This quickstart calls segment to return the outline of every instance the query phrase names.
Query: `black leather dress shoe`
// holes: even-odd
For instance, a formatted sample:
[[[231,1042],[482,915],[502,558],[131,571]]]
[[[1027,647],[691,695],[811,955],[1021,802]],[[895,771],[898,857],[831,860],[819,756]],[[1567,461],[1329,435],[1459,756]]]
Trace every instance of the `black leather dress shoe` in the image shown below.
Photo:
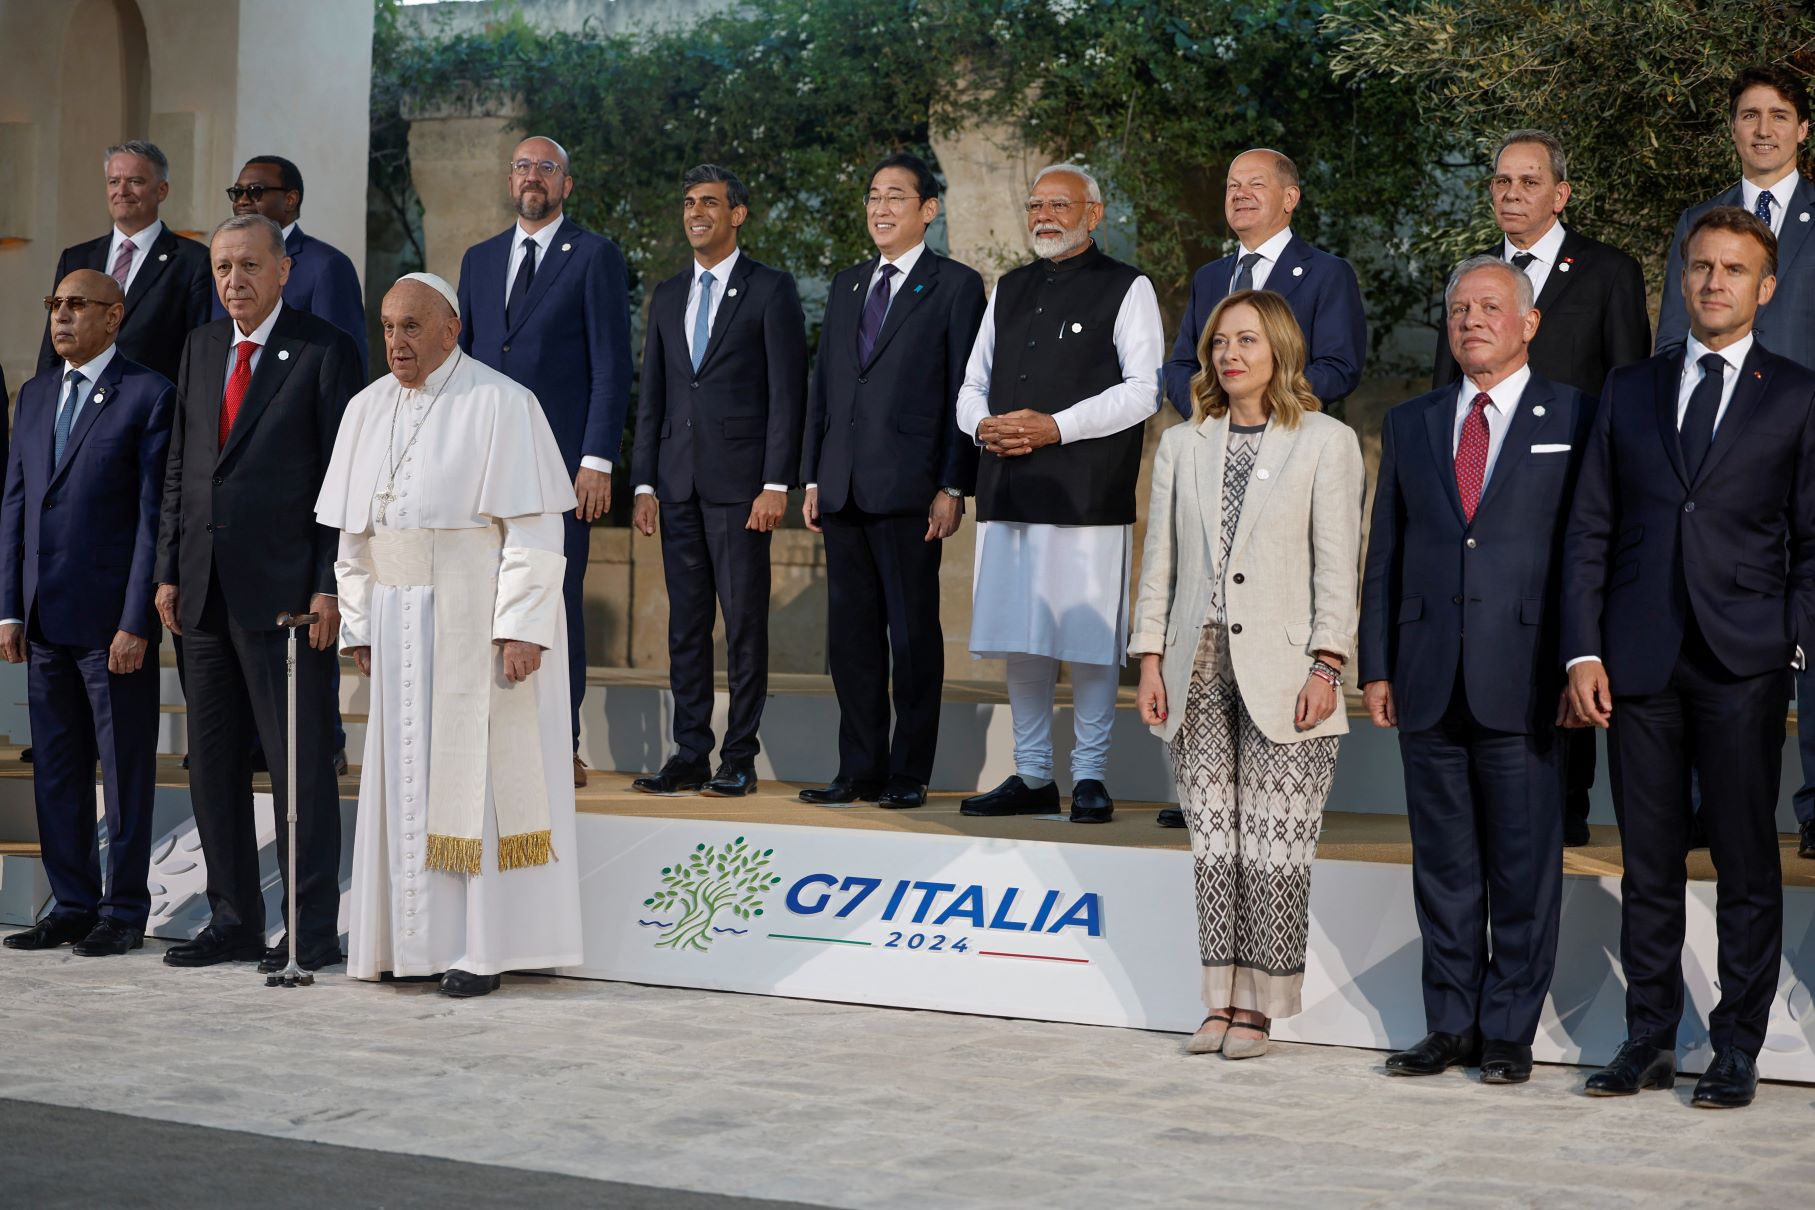
[[[677,756],[668,760],[659,772],[634,779],[631,788],[644,793],[667,796],[697,793],[708,779],[708,768],[703,764],[694,764]]]
[[[1584,847],[1592,842],[1592,836],[1587,820],[1573,817],[1565,818],[1563,833],[1563,843],[1566,848]]]
[[[89,917],[70,917],[53,915],[45,918],[29,929],[7,936],[1,944],[8,948],[23,950],[40,950],[54,948],[83,941],[96,926],[96,919]]]
[[[501,976],[495,974],[487,976],[477,975],[457,969],[449,969],[441,978],[439,985],[440,993],[457,998],[470,998],[485,995],[498,989],[501,984]]]
[[[164,955],[165,964],[181,967],[203,967],[231,961],[256,961],[263,957],[266,948],[257,936],[229,932],[210,925],[204,929],[191,941],[172,946]]]
[[[1489,1039],[1483,1042],[1481,1061],[1481,1081],[1485,1084],[1517,1084],[1527,1082],[1530,1078],[1533,1066],[1532,1051],[1529,1045]]]
[[[317,944],[306,944],[299,946],[297,958],[299,967],[309,971],[317,971],[329,966],[337,965],[345,960],[336,942]],[[260,973],[274,973],[286,969],[289,961],[287,940],[265,949],[257,968]]]
[[[758,787],[758,781],[753,768],[747,767],[740,768],[722,762],[716,773],[701,788],[701,794],[710,797],[740,797],[755,793]]]
[[[34,763],[34,752],[32,747],[27,746],[21,749],[18,760],[23,763]]]
[[[1156,817],[1156,823],[1161,827],[1168,828],[1183,829],[1187,827],[1187,822],[1182,808],[1177,806],[1161,808]]]
[[[1390,1075],[1423,1076],[1440,1074],[1452,1066],[1469,1066],[1479,1061],[1480,1046],[1476,1036],[1432,1032],[1412,1047],[1390,1055],[1385,1062],[1385,1070]]]
[[[1752,1057],[1732,1046],[1717,1053],[1714,1062],[1697,1083],[1691,1101],[1693,1108],[1737,1108],[1749,1105],[1755,1097],[1758,1080],[1757,1070]]]
[[[1018,775],[1012,775],[992,790],[965,798],[961,801],[960,810],[962,815],[989,817],[1028,814],[1048,814],[1057,812],[1060,805],[1060,796],[1056,784],[1051,783],[1039,789],[1030,789]]]
[[[1628,1096],[1648,1089],[1667,1090],[1674,1087],[1676,1067],[1676,1053],[1640,1041],[1628,1040],[1623,1042],[1610,1063],[1586,1080],[1584,1092],[1590,1096]]]
[[[337,777],[347,777],[349,770],[349,764],[346,751],[344,748],[337,751],[333,759],[333,769]]]
[[[1815,859],[1815,820],[1801,826],[1798,850],[1798,857],[1805,859]]]
[[[1114,804],[1103,783],[1096,779],[1084,779],[1074,785],[1069,820],[1074,823],[1104,823],[1112,821]]]
[[[110,917],[102,916],[88,935],[74,946],[73,951],[76,955],[85,957],[122,955],[143,945],[143,930],[126,925]]]
[[[882,791],[883,785],[880,781],[839,778],[834,779],[827,787],[801,790],[798,797],[805,802],[817,805],[845,805],[860,801],[874,801]]]
[[[909,809],[923,807],[926,802],[926,792],[923,784],[906,777],[891,777],[883,791],[876,800],[878,806],[888,809]]]

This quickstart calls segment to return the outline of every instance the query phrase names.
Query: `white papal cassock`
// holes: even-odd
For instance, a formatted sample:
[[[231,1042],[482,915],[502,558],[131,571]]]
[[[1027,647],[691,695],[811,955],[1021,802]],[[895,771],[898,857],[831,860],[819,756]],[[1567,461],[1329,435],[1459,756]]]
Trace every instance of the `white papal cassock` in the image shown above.
[[[480,975],[578,964],[582,958],[562,586],[563,513],[576,504],[554,437],[532,393],[458,351],[413,391],[388,375],[357,395],[348,406],[317,506],[318,521],[342,530],[336,569],[342,619],[341,645],[371,648],[370,704],[354,848],[347,973],[354,977],[433,975],[453,968]],[[440,711],[443,754],[449,732],[480,738],[443,757],[442,812],[458,766],[475,791],[482,768],[483,807],[477,874],[430,868],[428,839],[437,765],[429,759]],[[463,642],[490,653],[492,743],[483,763],[471,755],[485,749],[484,684],[477,694],[435,684],[437,630],[446,644],[456,612],[466,619]],[[541,782],[532,809],[544,800],[553,861],[499,870],[500,785],[507,822],[522,808],[520,786]],[[496,639],[530,640],[545,648],[539,669],[517,686],[505,686]],[[524,721],[533,701],[534,727],[517,726],[505,747],[498,742],[500,715]]]

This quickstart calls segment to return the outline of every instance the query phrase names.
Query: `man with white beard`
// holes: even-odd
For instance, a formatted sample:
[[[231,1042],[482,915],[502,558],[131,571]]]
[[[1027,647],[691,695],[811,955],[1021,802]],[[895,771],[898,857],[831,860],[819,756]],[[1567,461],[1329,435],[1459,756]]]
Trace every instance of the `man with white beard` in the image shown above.
[[[963,814],[987,816],[1052,812],[1060,805],[1053,774],[1051,720],[1059,662],[1069,663],[1074,703],[1071,821],[1108,822],[1114,807],[1104,783],[1119,671],[1128,637],[1129,576],[1144,423],[1159,407],[1157,380],[1166,349],[1154,287],[1137,269],[1105,256],[1090,237],[1104,213],[1099,185],[1085,170],[1056,164],[1037,174],[1027,204],[1028,228],[1037,260],[1002,276],[988,304],[957,402],[958,427],[982,446],[976,492],[978,523],[970,650],[978,658],[1004,658],[1015,738],[1016,772],[995,789],[963,800]]]
[[[352,874],[348,972],[353,978],[440,975],[440,991],[461,998],[496,991],[503,971],[577,965],[581,954],[568,703],[562,514],[575,507],[575,492],[548,422],[532,393],[458,350],[457,294],[441,277],[412,273],[399,280],[382,301],[382,329],[391,373],[354,397],[347,409],[316,507],[318,521],[341,531],[336,573],[342,620],[341,643],[372,682]]]

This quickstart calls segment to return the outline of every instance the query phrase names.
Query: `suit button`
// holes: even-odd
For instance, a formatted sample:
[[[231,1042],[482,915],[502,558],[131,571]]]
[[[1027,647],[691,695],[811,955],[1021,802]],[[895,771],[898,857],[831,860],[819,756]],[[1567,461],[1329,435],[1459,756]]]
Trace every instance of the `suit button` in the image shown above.
[[[700,385],[698,381],[694,381],[690,383],[690,387],[697,390]]]
[[[1462,595],[1458,594],[1452,597],[1452,603],[1456,605],[1461,605],[1464,603],[1464,599]]]
[[[1465,547],[1472,550],[1476,548],[1478,544],[1476,539],[1471,537],[1465,540]]]
[[[1043,306],[1041,307],[1036,307],[1036,314],[1042,314],[1044,310]]]
[[[867,384],[867,376],[859,376],[857,380],[858,384]]]
[[[501,352],[505,353],[510,352],[510,345],[506,344],[502,346]]]
[[[1693,513],[1697,507],[1693,501],[1689,501],[1684,506],[1684,513]]]
[[[43,505],[43,509],[48,510],[54,508],[56,502],[52,499],[47,499]]]
[[[1025,374],[1021,374],[1019,377],[1019,381],[1027,381],[1029,375]]]
[[[224,483],[224,478],[221,476],[214,476],[212,479],[212,485],[219,486]]]
[[[1233,635],[1238,635],[1243,632],[1241,624],[1237,623],[1230,626],[1230,633]]]
[[[1245,578],[1243,574],[1238,572],[1233,575],[1232,579],[1235,584],[1241,584],[1245,582]]]
[[[212,533],[215,529],[215,525],[212,523],[207,523],[205,526],[205,531]]]
[[[1032,348],[1037,347],[1037,341],[1031,340],[1027,342],[1027,347]]]

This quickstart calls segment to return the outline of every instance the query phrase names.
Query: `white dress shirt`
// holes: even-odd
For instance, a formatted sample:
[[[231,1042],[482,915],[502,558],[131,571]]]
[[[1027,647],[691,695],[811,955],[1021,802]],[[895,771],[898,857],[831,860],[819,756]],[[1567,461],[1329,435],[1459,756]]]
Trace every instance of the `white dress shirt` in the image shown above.
[[[110,275],[122,243],[130,237],[134,247],[125,285],[123,289],[129,292],[132,284],[147,258],[152,246],[161,235],[164,227],[160,219],[154,219],[150,225],[129,237],[116,226],[113,230],[105,262],[100,271]]]
[[[263,352],[279,315],[283,309],[281,296],[277,304],[261,324],[249,334],[242,334],[236,321],[228,346],[226,373],[230,377],[238,356],[237,348],[240,343],[251,340],[256,346],[250,361],[249,370],[255,374]]]
[[[714,265],[701,265],[696,258],[693,276],[683,314],[684,331],[688,346],[689,358],[693,355],[695,326],[702,293],[700,280],[703,273],[710,272],[713,278],[710,294],[706,301],[708,306],[706,325],[709,336],[727,291],[727,284],[741,255],[741,249],[734,249],[730,254]],[[652,484],[637,484],[634,490],[635,495],[652,494],[655,490]],[[763,490],[783,492],[788,490],[785,484],[764,483]]]
[[[1240,270],[1240,258],[1250,253],[1259,253],[1261,259],[1253,263],[1252,272],[1253,289],[1263,289],[1274,267],[1293,237],[1289,225],[1265,241],[1258,248],[1249,248],[1244,244],[1239,246],[1236,266],[1231,275],[1231,287]]]
[[[1533,258],[1523,270],[1532,283],[1534,301],[1542,291],[1550,274],[1559,262],[1566,229],[1560,222],[1556,222],[1527,249],[1520,249],[1509,239],[1503,239],[1503,259],[1511,263],[1515,254],[1530,253]]]
[[[1483,411],[1489,434],[1489,445],[1482,481],[1483,494],[1491,478],[1496,461],[1524,391],[1532,376],[1532,372],[1527,362],[1487,392],[1492,402]],[[1465,422],[1480,389],[1465,375],[1461,381],[1457,396],[1452,432],[1452,458],[1458,448]]]
[[[1798,170],[1794,164],[1782,178],[1767,188],[1773,196],[1770,225],[1774,234],[1780,234],[1788,211],[1794,198],[1799,176]],[[1747,211],[1755,213],[1759,195],[1767,190],[1742,177],[1741,185],[1743,206]]]
[[[533,233],[524,230],[520,223],[513,230],[513,241],[505,278],[505,298],[507,307],[511,289],[525,254],[523,242],[526,238],[536,242],[535,273],[543,272],[555,235],[564,223],[559,218]],[[609,474],[614,467],[610,460],[595,456],[582,456],[581,467]],[[283,229],[286,242],[295,224]]]

